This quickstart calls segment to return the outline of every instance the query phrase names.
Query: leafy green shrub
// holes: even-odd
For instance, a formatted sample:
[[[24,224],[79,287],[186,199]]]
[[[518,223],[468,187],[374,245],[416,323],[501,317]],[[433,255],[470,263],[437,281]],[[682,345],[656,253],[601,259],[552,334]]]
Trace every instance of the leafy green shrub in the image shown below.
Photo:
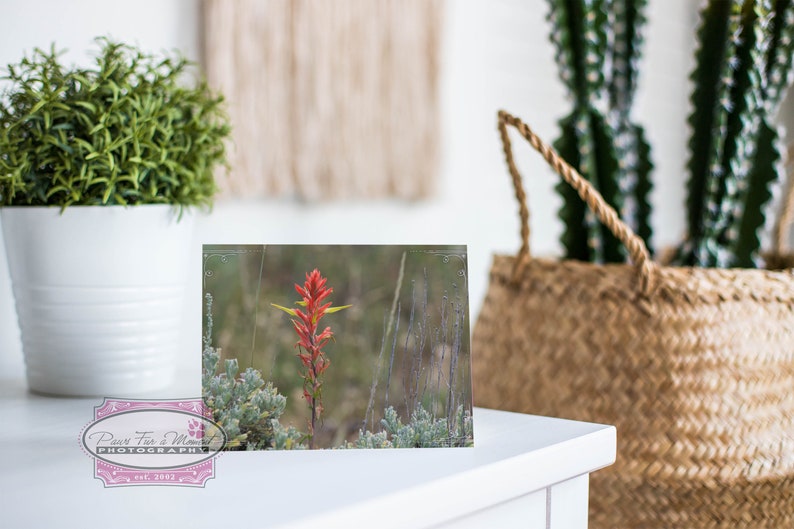
[[[286,405],[286,399],[270,382],[265,383],[258,371],[249,367],[238,377],[238,364],[236,359],[226,359],[224,367],[224,372],[217,374],[220,361],[220,349],[212,347],[212,320],[211,315],[212,295],[206,294],[207,312],[207,330],[203,339],[202,366],[202,396],[206,404],[213,414],[213,419],[225,430],[228,440],[227,448],[231,450],[288,449],[304,448],[301,440],[306,436],[292,427],[286,428],[279,423],[279,419],[283,413]]]
[[[358,440],[353,444],[347,446],[351,448],[421,448],[444,447],[464,447],[473,445],[473,425],[471,416],[461,405],[457,409],[454,423],[450,425],[446,418],[435,419],[430,413],[421,406],[417,406],[412,414],[408,424],[403,424],[393,406],[386,409],[381,424],[383,429],[379,432],[361,431]]]
[[[50,205],[64,208],[70,205],[127,205],[161,203],[183,206],[209,206],[216,191],[213,172],[217,165],[226,163],[224,140],[231,132],[220,96],[212,93],[203,79],[186,86],[181,83],[191,63],[181,56],[158,58],[127,45],[100,38],[101,51],[93,68],[66,68],[60,62],[54,47],[48,52],[37,49],[18,64],[9,65],[5,80],[11,83],[0,98],[0,205]]]

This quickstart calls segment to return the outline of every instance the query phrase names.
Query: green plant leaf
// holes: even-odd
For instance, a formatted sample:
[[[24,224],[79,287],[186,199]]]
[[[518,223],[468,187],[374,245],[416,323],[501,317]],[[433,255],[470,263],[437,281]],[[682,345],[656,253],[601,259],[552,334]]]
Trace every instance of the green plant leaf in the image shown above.
[[[295,309],[292,309],[288,308],[272,303],[271,302],[271,306],[280,310],[290,315],[290,316],[297,317],[297,313],[296,313]]]
[[[203,79],[190,83],[184,78],[190,63],[180,56],[160,58],[143,53],[131,46],[100,37],[100,52],[92,69],[67,68],[62,65],[53,45],[49,51],[34,50],[33,54],[8,67],[8,86],[0,105],[0,205],[76,205],[168,203],[180,206],[210,206],[217,188],[214,178],[215,167],[226,165],[225,141],[231,132],[221,96],[211,92]]]
[[[330,307],[325,310],[326,314],[331,314],[352,307],[352,305],[344,305],[346,306]]]

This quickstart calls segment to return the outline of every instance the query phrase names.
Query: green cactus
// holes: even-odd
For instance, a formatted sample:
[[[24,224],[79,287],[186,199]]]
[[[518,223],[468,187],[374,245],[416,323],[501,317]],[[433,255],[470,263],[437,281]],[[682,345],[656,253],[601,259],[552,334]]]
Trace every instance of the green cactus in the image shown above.
[[[698,33],[700,45],[696,55],[696,67],[693,73],[692,113],[689,120],[692,130],[690,141],[688,217],[688,239],[679,249],[678,264],[702,266],[755,266],[760,245],[758,233],[765,223],[764,210],[772,195],[770,187],[778,181],[781,173],[780,133],[772,121],[786,87],[790,83],[794,34],[794,5],[791,0],[709,0],[701,12],[701,23]]]
[[[760,231],[766,223],[765,211],[784,171],[780,131],[773,120],[787,87],[791,84],[794,49],[794,0],[705,0],[697,35],[696,67],[691,76],[693,83],[691,125],[687,211],[688,237],[677,250],[676,265],[753,267],[759,265]],[[647,0],[548,0],[551,8],[548,18],[561,78],[574,104],[573,111],[559,122],[562,133],[554,145],[558,152],[593,184],[651,249],[650,203],[651,171],[650,148],[643,129],[631,121],[631,109],[636,87]],[[568,258],[600,262],[624,261],[625,252],[566,184],[559,187],[564,203],[559,215],[565,224],[561,240]]]
[[[783,174],[783,169],[779,167],[783,160],[781,155],[782,147],[778,130],[764,121],[760,127],[753,164],[753,168],[748,177],[748,188],[744,205],[744,214],[738,217],[738,236],[734,245],[734,258],[731,266],[744,267],[755,267],[759,265],[758,258],[758,252],[761,244],[758,232],[764,226],[766,219],[764,213],[765,207],[772,198],[771,188],[778,174]]]
[[[613,147],[613,135],[604,118],[594,109],[586,108],[582,110],[578,109],[559,122],[563,133],[553,146],[568,163],[575,167],[598,187],[609,203],[616,207],[620,204],[619,184],[614,176],[618,166],[617,154]],[[596,262],[621,262],[625,260],[622,247],[614,237],[595,217],[582,201],[574,189],[563,182],[555,187],[562,197],[564,205],[559,214],[564,221],[565,227],[561,239],[566,251],[568,258]]]
[[[612,5],[612,19],[613,37],[612,65],[608,88],[609,98],[609,121],[615,133],[615,142],[619,163],[620,192],[623,196],[622,217],[646,243],[651,248],[652,229],[650,224],[651,208],[649,197],[652,186],[650,176],[653,166],[650,157],[651,148],[645,137],[644,128],[631,122],[631,111],[637,84],[639,55],[644,41],[642,30],[647,20],[644,14],[648,0],[613,0]]]
[[[561,242],[565,249],[567,258],[585,261],[589,261],[591,252],[585,227],[586,204],[578,196],[577,192],[569,185],[562,183],[555,186],[563,201],[563,207],[558,214],[563,221],[563,232],[561,236]],[[576,122],[579,117],[573,114],[560,121],[562,133],[559,139],[555,141],[553,145],[556,151],[573,167],[581,167],[580,154],[578,146]]]
[[[647,1],[617,0],[549,0],[550,8],[548,19],[552,26],[551,39],[554,44],[561,77],[574,103],[573,112],[560,121],[561,135],[554,145],[558,152],[599,190],[609,204],[619,210],[641,236],[649,243],[651,234],[648,195],[651,188],[649,175],[652,165],[649,158],[650,150],[641,127],[631,123],[630,115],[637,77],[637,60],[642,43],[641,29],[645,21],[643,11]],[[559,214],[565,225],[561,240],[568,258],[598,262],[623,262],[626,258],[625,250],[611,233],[586,208],[573,190],[562,184],[557,187],[564,201]],[[606,64],[612,65],[605,73]]]
[[[744,201],[744,215],[737,218],[733,228],[737,236],[733,246],[734,260],[732,266],[750,267],[757,264],[760,241],[758,234],[765,224],[764,211],[772,196],[771,187],[779,183],[785,172],[783,165],[781,131],[772,121],[778,112],[785,91],[792,79],[792,57],[794,53],[794,2],[790,0],[763,1],[758,18],[765,22],[756,28],[757,40],[765,43],[756,49],[765,51],[757,56],[759,88],[761,104],[756,146]]]

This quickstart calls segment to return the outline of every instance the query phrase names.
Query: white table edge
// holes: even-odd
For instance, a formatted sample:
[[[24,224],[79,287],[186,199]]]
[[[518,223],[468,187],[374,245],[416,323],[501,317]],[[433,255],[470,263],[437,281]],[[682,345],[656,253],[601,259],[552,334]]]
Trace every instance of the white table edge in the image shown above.
[[[596,428],[592,432],[552,445],[454,475],[433,480],[358,503],[278,526],[277,529],[305,529],[349,527],[351,517],[379,520],[379,528],[429,527],[450,521],[449,512],[456,512],[459,517],[544,489],[550,486],[609,466],[616,461],[616,430],[614,426],[590,424]],[[418,506],[426,497],[437,497],[445,492],[449,500],[442,509],[406,509],[394,511],[392,505]],[[486,480],[498,485],[482,494],[482,484]],[[475,408],[475,427],[477,412],[510,413]],[[561,460],[568,464],[553,465],[547,463]],[[385,512],[389,513],[390,519],[382,519]]]

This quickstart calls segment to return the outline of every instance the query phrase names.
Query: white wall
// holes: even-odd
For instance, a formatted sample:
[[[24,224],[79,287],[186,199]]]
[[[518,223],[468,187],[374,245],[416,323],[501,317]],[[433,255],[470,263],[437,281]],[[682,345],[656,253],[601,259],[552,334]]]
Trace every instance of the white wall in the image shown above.
[[[285,201],[218,203],[210,217],[202,219],[195,240],[196,253],[202,243],[468,243],[472,314],[475,318],[487,285],[487,272],[492,252],[514,253],[519,246],[517,210],[495,129],[497,109],[504,108],[522,117],[550,142],[558,133],[556,121],[570,109],[559,84],[545,18],[546,0],[449,0],[443,45],[442,80],[443,122],[443,158],[440,190],[436,199],[414,204],[392,202],[331,204],[308,207]],[[683,168],[685,157],[687,99],[695,5],[689,0],[651,0],[647,45],[636,119],[645,125],[655,150],[654,222],[659,246],[671,245],[682,234]],[[153,49],[180,47],[190,56],[197,56],[197,2],[186,0],[139,0],[135,2],[32,0],[5,0],[0,9],[0,65],[17,60],[26,48],[47,45],[53,40],[76,51],[88,46],[93,35],[110,35]],[[558,237],[561,229],[555,215],[559,202],[553,188],[557,180],[530,148],[516,142],[519,164],[526,177],[532,215],[532,249],[537,254],[547,255],[559,252]],[[21,357],[5,263],[0,256],[0,369],[21,371]],[[197,362],[200,340],[200,266],[197,254],[187,312],[184,361]]]

